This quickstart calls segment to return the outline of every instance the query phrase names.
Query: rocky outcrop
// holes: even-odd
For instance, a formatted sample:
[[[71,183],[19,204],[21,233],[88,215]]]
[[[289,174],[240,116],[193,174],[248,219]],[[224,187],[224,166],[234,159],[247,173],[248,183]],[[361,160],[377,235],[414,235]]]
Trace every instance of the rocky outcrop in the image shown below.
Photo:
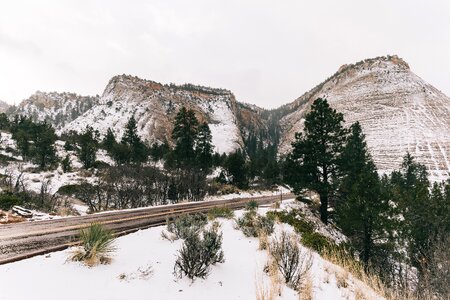
[[[402,157],[408,151],[428,167],[433,180],[448,179],[450,170],[450,99],[445,95],[413,73],[407,63],[396,55],[363,60],[355,64],[342,65],[335,74],[294,101],[273,110],[267,110],[248,104],[237,102],[231,91],[187,84],[179,86],[173,84],[167,85],[126,75],[115,76],[110,80],[101,97],[84,97],[69,93],[46,93],[38,92],[17,106],[9,108],[9,112],[29,115],[40,121],[46,120],[54,124],[60,134],[73,130],[79,132],[89,125],[104,135],[109,127],[114,130],[118,138],[122,137],[124,125],[133,114],[136,118],[140,135],[150,143],[172,142],[171,135],[174,119],[180,107],[185,106],[195,111],[198,118],[209,123],[216,151],[229,153],[237,149],[245,149],[244,144],[249,141],[279,146],[280,155],[288,154],[296,132],[303,130],[303,119],[313,101],[319,97],[326,98],[335,109],[343,113],[348,126],[353,122],[360,121],[376,165],[382,171],[388,172],[399,167]]]
[[[172,144],[171,134],[175,117],[179,109],[183,106],[194,110],[199,121],[208,121],[212,134],[212,141],[215,147],[215,151],[228,153],[243,147],[243,142],[239,129],[237,117],[237,103],[235,97],[230,91],[190,85],[165,85],[152,81],[126,75],[112,77],[98,103],[88,111],[62,128],[61,132],[73,131],[82,131],[88,124],[104,135],[109,127],[115,131],[118,138],[122,137],[125,124],[132,115],[136,118],[139,134],[150,143],[162,143],[166,141]]]
[[[78,117],[98,103],[100,97],[96,96],[81,96],[74,93],[61,93],[53,92],[47,93],[38,91],[27,99],[23,101],[17,106],[10,107],[7,114],[14,115],[18,114],[22,115],[31,116],[34,121],[46,121],[50,123],[57,129],[64,127],[68,123]]]
[[[303,129],[304,116],[308,111],[313,101],[319,97],[326,98],[332,107],[344,114],[347,126],[356,121],[360,122],[366,135],[367,142],[377,166],[381,171],[389,171],[399,168],[403,155],[408,151],[416,157],[418,161],[425,164],[434,180],[446,179],[449,175],[450,167],[450,98],[423,80],[412,72],[406,62],[396,56],[372,58],[355,64],[342,66],[337,73],[310,91],[284,107],[287,112],[280,120],[282,133],[279,153],[286,154],[290,149],[295,133]]]

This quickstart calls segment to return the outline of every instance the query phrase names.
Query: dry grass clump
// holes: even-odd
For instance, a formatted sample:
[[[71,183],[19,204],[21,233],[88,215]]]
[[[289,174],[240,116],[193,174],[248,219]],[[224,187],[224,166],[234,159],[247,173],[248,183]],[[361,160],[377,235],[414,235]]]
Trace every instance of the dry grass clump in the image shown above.
[[[394,295],[393,292],[388,289],[377,275],[372,273],[365,270],[363,264],[354,259],[350,254],[342,250],[330,248],[322,252],[322,257],[336,265],[340,266],[343,270],[343,272],[336,272],[336,278],[338,286],[347,287],[348,285],[348,278],[349,272],[352,276],[360,281],[370,288],[379,295],[388,299],[404,299],[404,297],[398,295]]]
[[[262,273],[259,279],[256,283],[256,299],[264,300],[268,300],[277,299],[277,297],[282,295],[282,291],[283,287],[282,283],[283,281],[279,273],[276,265],[270,254],[270,249],[266,248],[269,259],[266,266],[264,267],[264,271],[269,278],[269,283],[265,283]]]
[[[348,271],[344,270],[342,272],[340,271],[336,272],[335,274],[337,286],[340,288],[347,288],[349,285],[348,281],[349,279],[349,275]]]
[[[299,291],[299,300],[313,300],[313,284],[310,276],[308,274],[306,277],[305,275],[304,281]]]
[[[272,209],[279,209],[281,206],[280,202],[278,201],[274,202],[270,207]]]
[[[177,237],[174,233],[164,230],[162,230],[161,233],[161,238],[165,240],[167,240],[171,242],[175,241],[177,238]]]
[[[265,284],[264,280],[261,275],[261,278],[256,280],[256,300],[272,300],[276,299],[276,296],[272,287]]]
[[[262,230],[258,232],[258,242],[259,240],[258,249],[261,250],[266,250],[268,246],[269,242],[268,239],[268,235],[266,231]]]
[[[106,264],[110,263],[111,259],[109,255],[117,249],[113,246],[113,244],[116,238],[112,232],[99,224],[93,223],[88,227],[80,231],[80,236],[81,246],[75,251],[71,257],[72,261],[79,261],[83,262],[88,266],[93,266],[100,263],[102,264]]]

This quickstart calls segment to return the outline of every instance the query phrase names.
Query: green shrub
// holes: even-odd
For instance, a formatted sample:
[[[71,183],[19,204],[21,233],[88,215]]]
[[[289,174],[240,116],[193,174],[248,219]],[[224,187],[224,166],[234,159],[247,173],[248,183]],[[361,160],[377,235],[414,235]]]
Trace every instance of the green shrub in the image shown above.
[[[69,172],[73,169],[72,168],[70,157],[69,155],[66,155],[64,159],[61,161],[61,165],[64,173]]]
[[[8,210],[12,208],[13,206],[22,204],[22,200],[18,197],[15,195],[11,193],[0,193],[0,209],[4,210]]]
[[[314,224],[306,220],[305,219],[303,214],[297,210],[291,210],[290,212],[282,211],[276,212],[278,211],[271,211],[267,213],[267,216],[273,219],[274,219],[278,218],[281,222],[286,223],[294,227],[295,231],[299,233],[310,233],[314,231]]]
[[[81,188],[81,186],[77,184],[68,184],[70,185],[65,185],[60,187],[57,192],[58,194],[63,195],[72,196],[79,192]]]
[[[289,212],[283,211],[279,212],[273,211],[267,213],[267,216],[272,219],[278,219],[282,222],[293,226],[296,232],[301,234],[301,242],[304,246],[312,249],[318,252],[318,253],[322,253],[325,249],[329,249],[336,246],[333,242],[323,235],[314,231],[315,225],[305,219],[303,214],[297,210],[292,210]]]
[[[238,188],[232,185],[222,183],[217,181],[217,179],[216,179],[212,181],[208,188],[208,191],[210,195],[225,195],[229,194],[238,193],[240,192]]]
[[[230,219],[234,217],[234,213],[233,210],[228,207],[224,206],[219,206],[221,207],[213,207],[208,213],[208,218],[210,219],[221,218],[225,218]]]
[[[1,154],[0,155],[0,163],[2,164],[6,164],[11,161],[17,161],[17,159],[16,158]]]
[[[199,233],[194,233],[186,237],[181,249],[179,251],[177,259],[174,268],[174,275],[179,278],[186,276],[193,281],[197,278],[206,278],[210,271],[210,266],[215,264],[224,262],[224,254],[222,248],[222,233],[218,233],[216,226],[203,232],[203,238],[200,238]]]
[[[270,235],[274,230],[274,223],[273,219],[262,216],[258,214],[253,210],[252,210],[245,213],[242,217],[237,220],[237,225],[246,236],[251,237],[258,237],[261,233],[265,233],[266,235]]]
[[[113,243],[115,241],[115,237],[113,233],[99,224],[93,223],[87,228],[81,230],[80,235],[81,249],[79,249],[73,254],[72,259],[74,261],[81,261],[90,266],[96,265],[97,263],[101,263],[105,264],[110,262],[109,254],[115,250]]]
[[[96,160],[93,165],[94,168],[99,169],[107,169],[111,167],[109,164],[103,161]]]
[[[185,239],[191,235],[199,232],[207,223],[207,218],[205,214],[199,213],[194,214],[187,214],[171,220],[168,220],[167,229],[170,232],[174,234],[177,239]]]
[[[301,236],[301,242],[304,246],[312,249],[318,252],[318,253],[322,253],[325,249],[330,249],[333,245],[333,243],[327,238],[321,234],[316,232],[311,232],[307,233],[303,233]]]
[[[245,210],[249,211],[256,210],[259,206],[258,202],[254,200],[250,200],[252,201],[247,202],[245,208]]]

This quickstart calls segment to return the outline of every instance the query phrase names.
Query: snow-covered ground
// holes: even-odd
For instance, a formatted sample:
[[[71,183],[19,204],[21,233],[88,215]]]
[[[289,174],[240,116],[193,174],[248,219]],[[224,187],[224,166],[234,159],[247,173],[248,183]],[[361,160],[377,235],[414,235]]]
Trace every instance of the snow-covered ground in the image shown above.
[[[171,242],[161,237],[162,226],[144,230],[118,238],[115,244],[117,248],[110,265],[101,265],[89,268],[80,263],[69,261],[71,249],[0,266],[0,300],[59,299],[106,299],[110,300],[131,299],[256,299],[257,286],[269,286],[270,280],[263,270],[269,256],[265,250],[258,250],[258,239],[245,237],[242,232],[236,229],[233,220],[219,219],[223,236],[223,248],[225,255],[225,263],[213,266],[207,280],[198,279],[193,283],[186,278],[176,279],[172,274],[177,252],[183,244],[181,240]],[[317,254],[313,252],[313,264],[309,275],[312,285],[313,299],[356,299],[357,295],[366,297],[363,299],[381,299],[375,293],[336,266],[324,260]],[[280,297],[275,299],[299,299],[297,293],[284,285]],[[285,224],[276,224],[276,232],[283,230],[292,231],[291,227]],[[346,287],[339,283],[337,277],[345,277]],[[266,212],[268,208],[261,208],[260,213]],[[291,200],[284,205],[294,205]],[[242,215],[242,211],[237,211],[236,216]]]

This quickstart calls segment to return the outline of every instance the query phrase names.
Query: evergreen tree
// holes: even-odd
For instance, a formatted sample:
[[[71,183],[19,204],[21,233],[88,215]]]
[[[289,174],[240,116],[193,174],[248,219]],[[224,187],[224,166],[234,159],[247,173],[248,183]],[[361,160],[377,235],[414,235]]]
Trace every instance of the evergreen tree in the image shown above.
[[[130,162],[131,150],[129,146],[125,144],[121,143],[117,143],[113,145],[112,152],[112,157],[116,163],[117,165],[121,165],[126,164]]]
[[[16,141],[17,147],[22,156],[33,159],[38,164],[41,169],[52,163],[56,160],[56,153],[54,145],[57,137],[54,130],[51,125],[45,122],[43,123],[34,123],[31,118],[23,117],[25,116],[16,116],[10,127],[13,139]]]
[[[397,212],[403,221],[400,222],[398,229],[400,239],[399,243],[405,246],[408,251],[409,263],[416,267],[419,273],[419,282],[423,282],[423,276],[426,272],[426,263],[431,255],[431,250],[437,233],[445,223],[448,231],[448,218],[441,215],[442,210],[449,212],[448,208],[448,204],[443,203],[438,186],[434,186],[430,195],[430,184],[427,177],[428,174],[424,165],[417,163],[408,152],[404,157],[401,170],[391,173],[392,198],[398,211]]]
[[[183,106],[178,113],[175,119],[174,130],[173,128],[172,137],[175,141],[174,158],[178,167],[182,167],[184,168],[193,166],[195,162],[195,142],[197,137],[198,131],[198,121],[193,110],[188,110]]]
[[[66,155],[64,159],[61,162],[62,168],[64,173],[69,172],[70,172],[72,168],[71,163],[70,156],[68,155]]]
[[[45,123],[37,124],[36,123],[33,137],[34,155],[37,162],[41,168],[45,168],[49,164],[55,162],[56,158],[56,152],[54,144],[57,138],[57,137],[53,128],[51,125],[44,122]]]
[[[129,160],[134,163],[141,163],[146,161],[148,157],[148,153],[146,145],[142,141],[137,132],[137,124],[134,116],[131,116],[125,128],[125,132],[122,138],[121,143],[128,146],[130,150],[130,155]]]
[[[12,135],[12,139],[16,140],[17,148],[22,156],[26,157],[24,158],[32,157],[31,140],[34,124],[31,119],[24,116],[15,115],[14,119],[10,127]]]
[[[168,188],[168,196],[167,194],[168,199],[172,201],[173,202],[177,202],[178,200],[178,194],[177,187],[173,180],[171,180],[171,181]]]
[[[346,131],[343,127],[343,115],[331,108],[325,99],[318,98],[311,106],[311,111],[305,116],[304,133],[296,133],[295,140],[292,144],[293,148],[292,152],[288,155],[287,162],[288,169],[286,170],[287,176],[286,181],[293,187],[296,194],[302,193],[306,189],[313,190],[319,194],[321,203],[320,210],[321,220],[326,224],[328,221],[328,209],[330,197],[335,193],[340,173],[339,165],[340,161],[340,155],[345,142]]]
[[[4,113],[0,113],[0,130],[9,130],[10,128],[10,123],[8,118],[6,114]]]
[[[199,126],[198,133],[196,139],[196,152],[197,164],[203,171],[208,172],[212,165],[212,154],[213,152],[212,137],[210,129],[206,122]]]
[[[278,183],[279,179],[280,169],[278,163],[276,159],[272,159],[270,160],[269,160],[265,167],[263,169],[263,173],[262,175],[265,181],[267,186],[270,186],[276,183]]]
[[[98,147],[98,132],[97,134],[91,126],[87,126],[84,131],[79,137],[79,149],[78,154],[79,158],[83,164],[84,168],[88,169],[94,166],[96,159],[96,154]]]
[[[108,128],[107,132],[102,142],[102,145],[104,148],[108,153],[112,153],[113,148],[116,143],[117,143],[116,140],[115,136],[111,128]]]
[[[170,149],[169,145],[166,140],[163,144],[159,144],[155,143],[150,147],[149,151],[150,157],[151,155],[152,160],[157,161],[162,159],[167,156],[170,151]]]
[[[375,241],[386,240],[386,235],[389,224],[388,212],[389,210],[388,199],[382,197],[380,180],[376,168],[368,151],[364,134],[359,123],[354,123],[351,127],[351,133],[343,150],[342,157],[342,169],[344,176],[340,185],[341,198],[340,198],[336,208],[336,219],[337,223],[341,228],[343,233],[347,235],[350,239],[354,248],[358,250],[361,260],[367,269],[374,255],[382,255],[383,245]]]
[[[31,156],[31,152],[30,148],[31,143],[30,142],[30,136],[25,130],[21,129],[19,129],[13,134],[12,138],[16,140],[17,148],[21,154],[23,156],[26,158]]]
[[[239,149],[236,152],[229,154],[225,165],[227,171],[231,177],[231,182],[239,188],[244,189],[248,187],[248,181],[247,174],[248,172],[244,155]]]

